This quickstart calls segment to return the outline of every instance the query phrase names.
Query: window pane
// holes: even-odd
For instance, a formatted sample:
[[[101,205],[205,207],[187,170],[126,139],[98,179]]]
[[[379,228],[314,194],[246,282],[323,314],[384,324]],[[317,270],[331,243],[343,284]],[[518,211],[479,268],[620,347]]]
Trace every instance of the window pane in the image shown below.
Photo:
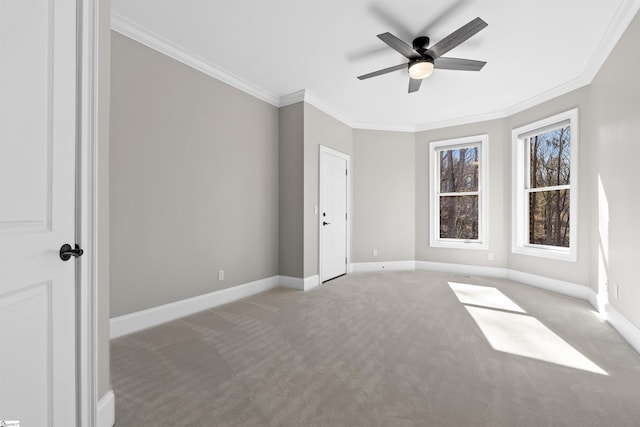
[[[551,131],[529,138],[530,152],[530,188],[538,188],[570,184],[570,127],[569,126]]]
[[[466,196],[440,196],[440,238],[478,240],[478,195],[468,195]]]
[[[529,198],[529,244],[536,244],[563,247],[569,247],[570,239],[570,190],[562,189],[564,190],[543,191],[530,193]]]
[[[478,187],[479,157],[479,147],[468,147],[455,149],[439,151],[440,171],[440,193],[477,191]]]

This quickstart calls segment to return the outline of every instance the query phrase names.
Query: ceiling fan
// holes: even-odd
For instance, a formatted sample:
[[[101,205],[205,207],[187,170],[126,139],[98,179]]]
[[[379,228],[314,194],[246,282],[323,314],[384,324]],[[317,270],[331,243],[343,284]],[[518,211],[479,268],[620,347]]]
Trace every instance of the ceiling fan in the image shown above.
[[[414,39],[411,46],[395,36],[388,32],[376,36],[390,47],[407,58],[409,62],[383,69],[359,76],[358,79],[362,80],[407,68],[410,78],[408,92],[410,93],[418,91],[423,79],[431,75],[434,69],[441,69],[471,71],[480,71],[487,62],[476,60],[442,57],[446,53],[459,45],[486,27],[487,23],[478,17],[463,26],[428,49],[430,39],[425,36],[420,36]]]

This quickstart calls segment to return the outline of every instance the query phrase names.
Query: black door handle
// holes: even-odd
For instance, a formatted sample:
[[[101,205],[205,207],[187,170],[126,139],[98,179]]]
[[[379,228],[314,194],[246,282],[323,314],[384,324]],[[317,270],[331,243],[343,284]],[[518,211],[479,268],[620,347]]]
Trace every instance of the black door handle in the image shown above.
[[[330,225],[331,223],[324,221],[323,222],[323,226]]]
[[[72,248],[70,244],[65,244],[61,246],[59,254],[61,259],[64,261],[68,261],[72,256],[76,258],[83,255],[83,250],[81,249],[80,248],[78,244],[75,244],[75,248]]]

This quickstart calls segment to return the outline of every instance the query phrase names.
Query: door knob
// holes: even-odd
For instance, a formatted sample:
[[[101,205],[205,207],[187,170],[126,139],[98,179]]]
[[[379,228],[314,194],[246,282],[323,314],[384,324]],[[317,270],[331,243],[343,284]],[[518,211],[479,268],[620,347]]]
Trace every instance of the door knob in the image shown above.
[[[75,248],[72,248],[70,244],[65,244],[61,246],[59,254],[61,259],[64,261],[68,261],[72,256],[76,258],[84,254],[82,248],[81,250],[78,244],[75,244]]]
[[[331,223],[324,221],[322,222],[323,226],[330,225]]]

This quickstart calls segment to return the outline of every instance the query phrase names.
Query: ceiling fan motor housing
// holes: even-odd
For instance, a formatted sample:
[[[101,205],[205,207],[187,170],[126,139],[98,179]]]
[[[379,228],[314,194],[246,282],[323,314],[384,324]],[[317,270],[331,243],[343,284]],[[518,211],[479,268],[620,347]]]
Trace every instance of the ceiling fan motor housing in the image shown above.
[[[415,38],[412,43],[412,47],[420,53],[423,54],[422,50],[426,51],[428,46],[430,42],[430,39],[426,36],[420,36],[416,38]]]
[[[410,60],[408,64],[408,68],[411,68],[414,64],[424,62],[428,62],[432,64],[434,64],[434,59],[430,56],[425,54],[421,57]]]

